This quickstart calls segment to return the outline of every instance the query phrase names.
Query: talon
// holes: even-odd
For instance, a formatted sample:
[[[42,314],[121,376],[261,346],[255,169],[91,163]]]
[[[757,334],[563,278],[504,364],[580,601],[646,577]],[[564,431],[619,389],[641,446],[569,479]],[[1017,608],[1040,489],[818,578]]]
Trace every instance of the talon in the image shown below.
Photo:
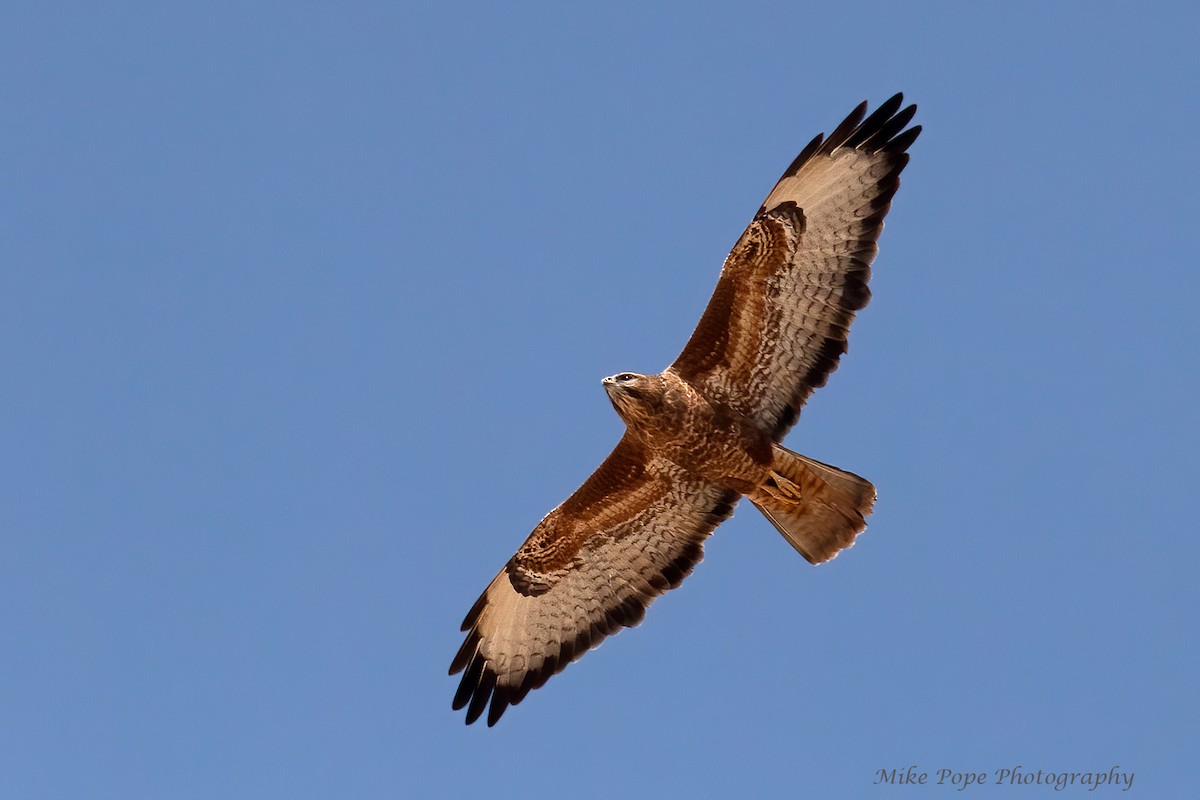
[[[803,501],[803,492],[799,485],[777,472],[772,471],[761,486],[763,492],[781,502],[793,504]]]

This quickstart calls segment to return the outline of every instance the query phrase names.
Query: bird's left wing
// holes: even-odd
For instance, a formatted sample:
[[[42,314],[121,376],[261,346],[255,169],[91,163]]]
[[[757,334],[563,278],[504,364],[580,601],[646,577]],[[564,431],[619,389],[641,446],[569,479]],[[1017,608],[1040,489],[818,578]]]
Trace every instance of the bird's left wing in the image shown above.
[[[905,152],[920,132],[920,126],[908,127],[917,107],[901,108],[902,96],[897,94],[864,119],[866,104],[859,105],[828,137],[818,136],[805,148],[777,183],[725,262],[716,290],[688,344],[670,369],[715,402],[733,407],[778,441],[789,430],[810,392],[823,385],[845,351],[849,325],[871,296],[867,285],[879,235],[909,155]]]
[[[544,519],[470,610],[461,628],[469,634],[450,666],[450,675],[466,669],[453,703],[455,710],[467,707],[467,724],[476,721],[490,702],[487,723],[493,725],[509,705],[514,705],[592,647],[623,626],[637,626],[653,598],[679,585],[701,558],[703,542],[716,526],[731,514],[739,494],[692,476],[662,459],[647,456],[627,435],[584,485]]]

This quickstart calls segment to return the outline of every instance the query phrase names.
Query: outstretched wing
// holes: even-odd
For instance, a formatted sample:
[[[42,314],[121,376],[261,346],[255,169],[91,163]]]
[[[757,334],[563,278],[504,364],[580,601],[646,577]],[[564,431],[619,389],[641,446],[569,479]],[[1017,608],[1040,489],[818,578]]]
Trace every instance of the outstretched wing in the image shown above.
[[[901,110],[902,94],[897,94],[864,119],[866,103],[860,105],[826,138],[819,134],[799,155],[778,182],[726,260],[715,291],[694,334],[671,369],[711,399],[736,408],[779,441],[795,422],[802,406],[814,389],[823,385],[846,349],[849,324],[871,297],[867,285],[883,222],[908,157],[906,151],[920,132],[920,126],[905,129],[915,113],[915,104]]]
[[[450,666],[450,675],[466,669],[453,703],[455,710],[467,707],[466,723],[473,723],[490,703],[487,725],[492,726],[504,712],[611,633],[639,624],[653,598],[679,585],[701,558],[703,542],[716,526],[730,515],[739,494],[696,478],[663,460],[647,456],[627,435],[591,477],[566,502],[548,514],[470,610],[461,628],[469,634]]]

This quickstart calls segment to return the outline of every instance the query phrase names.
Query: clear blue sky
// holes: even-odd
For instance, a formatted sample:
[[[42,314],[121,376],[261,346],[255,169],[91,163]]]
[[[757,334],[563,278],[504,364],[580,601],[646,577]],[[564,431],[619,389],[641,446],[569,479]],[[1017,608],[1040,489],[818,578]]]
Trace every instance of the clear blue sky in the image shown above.
[[[8,2],[0,13],[0,790],[3,798],[388,798],[425,796],[756,797],[948,796],[951,790],[872,787],[878,768],[1134,770],[1134,797],[1194,797],[1200,697],[1197,687],[1197,363],[1198,18],[1182,4],[1026,4],[985,12],[971,4],[499,5],[289,2],[180,4]],[[464,611],[536,523],[600,463],[622,431],[598,380],[619,370],[658,371],[674,357],[697,321],[727,250],[798,148],[865,98],[877,103],[899,89],[919,105],[924,127],[882,239],[871,304],[853,328],[849,355],[787,441],[792,448],[872,478],[881,497],[859,546],[824,568],[811,568],[747,505],[716,533],[696,574],[654,606],[642,626],[609,640],[487,730],[448,708],[457,681],[446,676]],[[1054,792],[985,787],[970,796],[1036,797]]]

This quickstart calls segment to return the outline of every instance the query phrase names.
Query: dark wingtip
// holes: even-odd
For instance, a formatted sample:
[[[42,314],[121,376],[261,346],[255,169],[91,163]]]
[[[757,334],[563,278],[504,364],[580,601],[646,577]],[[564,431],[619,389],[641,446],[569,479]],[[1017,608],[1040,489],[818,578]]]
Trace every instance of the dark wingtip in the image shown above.
[[[845,140],[858,126],[865,115],[868,103],[864,100],[838,125],[825,141],[821,151],[826,152],[831,151],[842,144]]]
[[[917,109],[915,103],[900,111],[882,124],[862,142],[861,147],[869,151],[875,151],[882,148],[907,126],[915,114]]]
[[[900,108],[903,99],[902,94],[898,93],[882,104],[856,128],[852,134],[845,140],[845,146],[856,148],[864,144],[887,124]]]
[[[903,153],[913,144],[920,134],[922,130],[922,125],[917,125],[900,134],[890,141],[885,147],[887,150],[898,153]]]
[[[488,711],[486,724],[489,728],[494,726],[501,717],[511,702],[512,688],[497,686],[493,692],[492,700]]]
[[[496,674],[489,669],[484,669],[483,673],[467,708],[466,717],[466,724],[469,725],[475,722],[481,715],[488,703],[496,684]]]
[[[866,116],[867,105],[865,101],[857,106],[822,143],[817,151],[826,155],[841,147],[861,149],[873,152],[884,150],[902,152],[917,136],[904,129],[916,114],[917,107],[915,103],[903,108],[904,96],[900,91],[886,100],[871,113]],[[795,171],[803,160],[797,159],[787,174]]]
[[[484,660],[477,656],[470,664],[460,683],[452,702],[452,709],[458,711],[465,707],[471,699],[483,671]]]

